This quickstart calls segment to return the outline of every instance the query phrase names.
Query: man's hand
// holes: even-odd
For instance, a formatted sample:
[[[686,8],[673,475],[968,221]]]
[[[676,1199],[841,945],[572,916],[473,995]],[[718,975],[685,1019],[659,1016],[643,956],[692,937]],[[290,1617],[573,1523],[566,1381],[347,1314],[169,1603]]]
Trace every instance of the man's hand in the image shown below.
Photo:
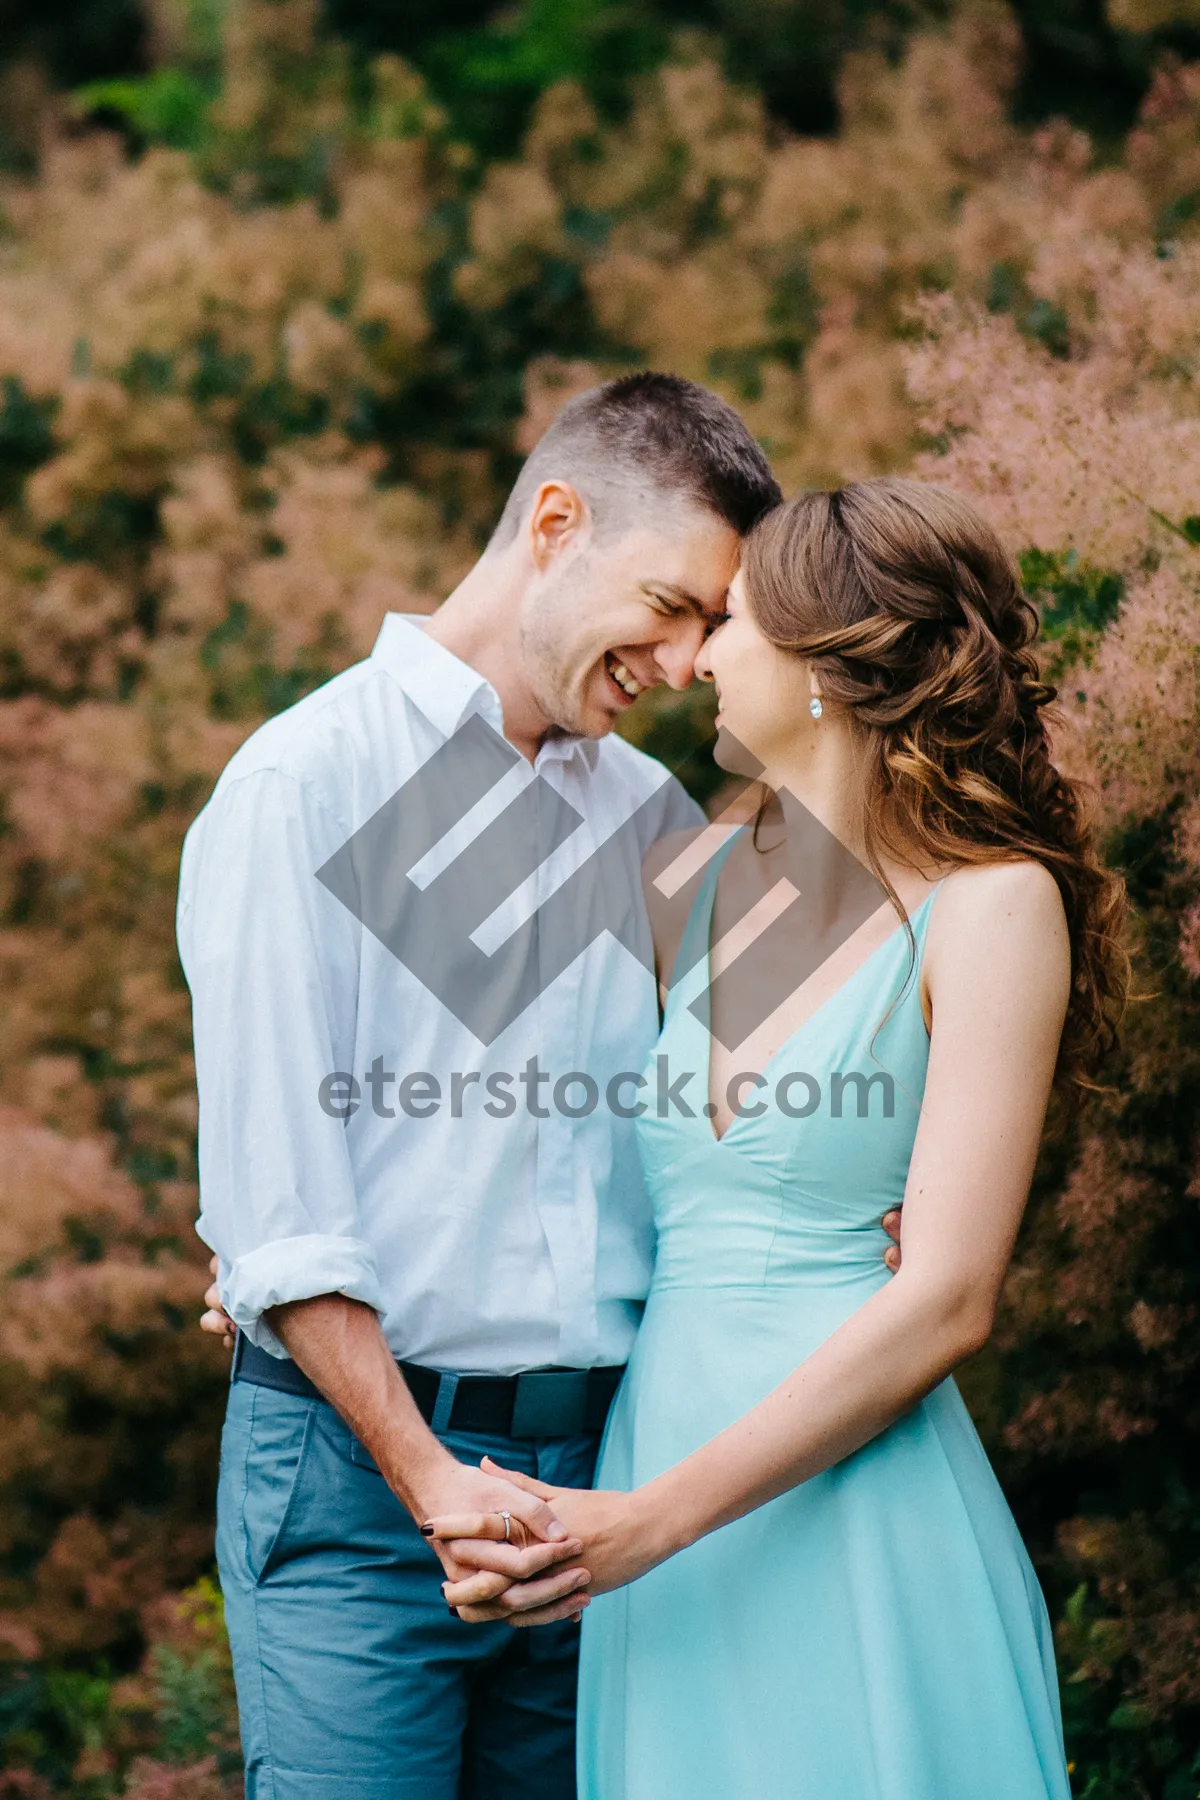
[[[224,1310],[219,1290],[214,1278],[204,1295],[204,1303],[207,1310],[201,1315],[200,1326],[203,1331],[221,1337],[224,1347],[231,1350],[234,1345],[237,1327]],[[218,1270],[218,1258],[214,1254],[208,1266],[211,1273],[215,1279]]]
[[[881,1221],[883,1228],[894,1241],[884,1252],[884,1262],[891,1273],[895,1274],[901,1266],[901,1251],[900,1247],[901,1229],[901,1208],[897,1207],[885,1214]]]

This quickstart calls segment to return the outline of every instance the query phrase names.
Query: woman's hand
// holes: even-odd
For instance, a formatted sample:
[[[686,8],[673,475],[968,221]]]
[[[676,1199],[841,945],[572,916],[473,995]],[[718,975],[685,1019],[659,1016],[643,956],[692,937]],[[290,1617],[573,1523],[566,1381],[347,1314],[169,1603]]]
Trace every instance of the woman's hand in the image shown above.
[[[499,1466],[485,1456],[483,1469],[547,1501],[571,1537],[582,1542],[583,1550],[576,1560],[590,1576],[586,1587],[553,1606],[528,1610],[521,1607],[521,1584],[494,1567],[493,1550],[476,1537],[460,1535],[464,1521],[453,1518],[431,1519],[434,1537],[444,1542],[455,1560],[479,1571],[459,1581],[448,1581],[442,1588],[448,1602],[467,1623],[505,1620],[514,1626],[546,1623],[562,1617],[579,1618],[591,1595],[606,1592],[638,1578],[667,1554],[643,1517],[637,1494],[555,1487]]]
[[[202,1330],[213,1335],[220,1336],[226,1349],[233,1349],[237,1327],[224,1310],[219,1289],[215,1280],[218,1270],[218,1257],[213,1255],[209,1267],[214,1279],[204,1294],[204,1302],[207,1309],[201,1316],[200,1325]]]

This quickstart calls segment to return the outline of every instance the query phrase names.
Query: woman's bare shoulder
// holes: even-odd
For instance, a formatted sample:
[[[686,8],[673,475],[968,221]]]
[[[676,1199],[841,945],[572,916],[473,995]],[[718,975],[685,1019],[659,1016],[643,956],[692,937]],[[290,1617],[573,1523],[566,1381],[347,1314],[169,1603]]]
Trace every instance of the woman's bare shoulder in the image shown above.
[[[942,881],[942,896],[936,904],[944,919],[948,913],[962,920],[993,921],[1003,918],[1014,918],[1032,923],[1044,923],[1053,918],[1065,919],[1062,897],[1055,877],[1045,864],[1031,857],[1014,857],[999,861],[963,865],[949,871]]]
[[[944,877],[930,924],[929,961],[932,973],[941,964],[958,979],[970,974],[972,983],[982,988],[1008,979],[1023,986],[1030,982],[1053,998],[1069,989],[1071,954],[1066,913],[1058,884],[1051,870],[1034,858],[1016,858],[959,867]]]

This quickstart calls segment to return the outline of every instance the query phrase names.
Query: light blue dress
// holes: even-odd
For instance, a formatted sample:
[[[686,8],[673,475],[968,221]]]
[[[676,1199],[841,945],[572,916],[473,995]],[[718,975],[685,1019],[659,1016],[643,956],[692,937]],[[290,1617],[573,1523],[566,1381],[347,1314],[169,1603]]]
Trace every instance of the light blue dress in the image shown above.
[[[1069,1798],[1051,1633],[1045,1602],[1018,1530],[953,1379],[948,1379],[888,1430],[843,1462],[694,1545],[627,1588],[595,1600],[583,1617],[578,1751],[580,1800],[1060,1800]],[[769,1086],[745,1097],[770,1102],[763,1116],[736,1118],[719,1143],[698,1103],[691,1118],[649,1110],[638,1127],[658,1225],[657,1264],[643,1324],[602,1447],[597,1486],[628,1490],[658,1475],[748,1411],[887,1281],[881,1215],[902,1198],[925,1078],[929,1045],[907,933],[900,927],[786,1043],[764,1070]],[[707,946],[716,876],[730,843],[708,872],[680,950],[680,969],[657,1050],[706,1097],[708,1031],[688,1005],[708,987]],[[821,1104],[804,1120],[787,1118],[772,1099],[781,1078],[794,1071],[820,1082]],[[842,1084],[842,1117],[833,1116],[832,1074],[885,1072],[893,1078],[893,1117],[884,1117],[885,1083],[868,1090],[869,1117],[860,1118],[856,1083]],[[911,917],[919,964],[935,894]],[[794,1109],[810,1104],[812,1088],[797,1080],[784,1093]]]

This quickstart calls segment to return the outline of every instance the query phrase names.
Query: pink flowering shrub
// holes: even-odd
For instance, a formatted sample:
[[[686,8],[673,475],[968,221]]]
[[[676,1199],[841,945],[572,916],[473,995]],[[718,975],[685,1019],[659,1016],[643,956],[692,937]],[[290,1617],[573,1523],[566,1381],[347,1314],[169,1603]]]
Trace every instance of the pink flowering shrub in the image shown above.
[[[1103,155],[1071,128],[1019,129],[1009,106],[1022,50],[1011,14],[986,0],[913,37],[899,62],[860,53],[843,67],[836,137],[790,138],[686,36],[614,125],[568,82],[542,96],[518,160],[476,167],[410,71],[384,58],[363,82],[314,38],[308,0],[250,0],[231,15],[223,90],[196,155],[47,127],[35,178],[0,177],[0,1527],[0,1655],[9,1661],[0,1795],[228,1799],[236,1786],[231,1690],[216,1597],[205,1588],[225,1354],[194,1327],[206,1276],[193,1222],[195,1101],[187,1003],[172,939],[178,845],[223,763],[254,725],[367,651],[385,610],[432,608],[480,549],[517,463],[566,396],[606,374],[647,362],[710,381],[744,409],[789,487],[911,465],[976,496],[1019,554],[1046,623],[1046,665],[1063,690],[1060,755],[1092,784],[1103,841],[1130,880],[1137,989],[1119,1062],[1077,1121],[1055,1121],[995,1344],[964,1379],[1051,1594],[1078,1787],[1093,1800],[1191,1793],[1200,1732],[1200,1415],[1197,1410],[1200,889],[1200,420],[1195,326],[1200,313],[1200,73],[1164,67],[1129,142]],[[680,749],[699,734],[694,699],[649,696],[628,726],[647,745]]]
[[[1195,322],[1200,313],[1200,258],[1193,243],[1131,246],[1114,255],[1101,233],[1073,243],[1074,293],[1063,294],[1066,342],[1059,355],[976,303],[944,297],[922,307],[927,336],[907,353],[911,387],[932,442],[917,467],[975,496],[1012,544],[1027,547],[1025,566],[1049,627],[1047,651],[1062,689],[1061,759],[1091,785],[1099,829],[1130,885],[1136,985],[1120,1059],[1074,1129],[1053,1134],[994,1347],[976,1374],[1017,1509],[1040,1536],[1045,1570],[1062,1597],[1058,1629],[1068,1719],[1080,1750],[1120,1771],[1129,1784],[1099,1791],[1149,1793],[1146,1749],[1181,1760],[1175,1792],[1185,1793],[1200,1695],[1200,1515],[1195,1484],[1197,1325],[1200,1320],[1199,1117],[1200,1041],[1200,395],[1195,378]],[[1052,238],[1040,253],[1043,270],[1062,266]],[[1130,163],[1150,163],[1144,135],[1135,139]]]

